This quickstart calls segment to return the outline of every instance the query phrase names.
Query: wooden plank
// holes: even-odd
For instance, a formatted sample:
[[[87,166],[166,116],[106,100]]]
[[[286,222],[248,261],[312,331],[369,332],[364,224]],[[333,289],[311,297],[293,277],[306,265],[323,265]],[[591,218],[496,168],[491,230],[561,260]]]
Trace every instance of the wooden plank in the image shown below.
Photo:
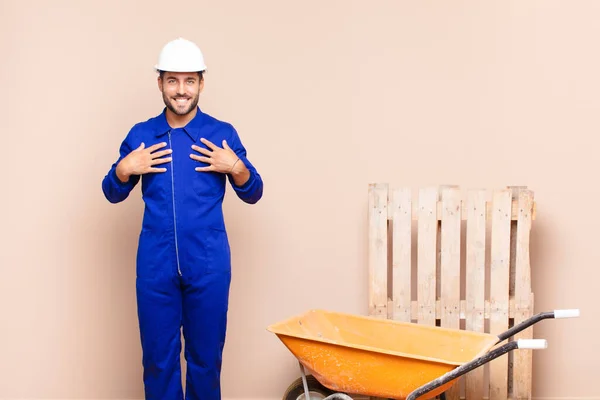
[[[387,307],[388,297],[387,293],[388,247],[388,233],[387,229],[388,213],[387,207],[388,203],[388,184],[370,184],[369,189],[368,204],[369,210],[368,214],[369,260],[368,264],[369,274],[369,315],[382,318],[387,318]]]
[[[519,218],[517,222],[515,244],[515,286],[514,290],[515,312],[514,323],[517,324],[531,317],[533,313],[531,286],[530,256],[529,252],[530,242],[531,218],[533,203],[533,193],[528,190],[521,190],[516,194],[519,205]],[[532,379],[532,350],[520,350],[513,353],[513,399],[531,399]],[[533,326],[516,335],[514,339],[533,339]]]
[[[444,206],[443,210],[441,232],[441,261],[440,265],[441,271],[441,286],[440,297],[442,309],[441,322],[442,326],[456,329],[460,329],[460,249],[461,227],[461,202],[459,189],[451,188],[445,188],[442,192]]]
[[[449,188],[459,189],[459,185],[451,185],[448,184],[444,185],[440,185],[438,188],[438,196],[437,209],[436,213],[438,217],[437,231],[436,242],[436,299],[439,299],[441,296],[441,286],[442,282],[441,277],[441,271],[442,249],[441,243],[442,233],[442,219],[444,218],[444,214],[442,197],[445,190]]]
[[[511,200],[511,191],[507,189],[493,192],[493,201],[491,243],[490,288],[490,333],[497,334],[508,330],[509,308],[510,244]],[[490,400],[505,400],[508,396],[508,356],[504,355],[489,363],[490,371]]]
[[[441,280],[440,293],[441,316],[440,321],[440,325],[447,328],[460,329],[460,262],[461,216],[461,204],[460,191],[456,188],[447,187],[442,189],[442,196],[441,245],[440,276]],[[459,398],[460,394],[460,384],[457,383],[445,393],[448,400],[455,400]]]
[[[509,289],[509,295],[514,298],[515,288],[515,278],[516,248],[517,221],[518,215],[517,218],[512,218],[511,225],[511,247]],[[508,355],[508,392],[509,398],[513,393],[513,381],[514,373],[513,369],[514,363],[513,359],[516,352],[510,352]],[[521,190],[527,189],[527,186],[508,186],[507,188],[512,190],[512,199],[513,207],[518,204],[518,198]]]
[[[392,208],[393,233],[392,246],[393,250],[392,271],[393,286],[392,290],[393,296],[393,310],[391,319],[407,322],[411,322],[411,307],[412,303],[411,292],[412,281],[411,270],[412,204],[411,189],[394,189],[391,210]]]
[[[515,221],[518,219],[519,209],[518,201],[515,200],[512,204],[510,209],[511,211],[511,219]],[[441,201],[438,201],[435,206],[436,212],[436,219],[441,220],[442,216],[442,212],[443,206]],[[493,207],[491,202],[487,202],[486,207],[486,217],[489,221],[492,217]],[[466,203],[463,203],[461,211],[462,220],[466,220],[468,213],[468,211],[466,207]],[[418,218],[417,204],[413,206],[413,219],[415,222]],[[536,211],[536,204],[534,201],[533,206],[532,215],[531,219],[535,221]]]
[[[466,300],[461,300],[460,305],[460,320],[467,320],[467,311]],[[491,307],[490,303],[487,299],[485,302],[483,318],[486,320],[490,319],[491,315]],[[509,309],[508,314],[509,318],[513,318],[516,314],[514,299],[510,297],[509,302]],[[442,311],[440,299],[436,301],[435,311],[436,319],[439,320],[441,319]],[[412,301],[411,308],[411,315],[417,315],[418,313],[419,306],[417,301]]]
[[[471,331],[484,332],[485,328],[485,310],[486,306],[485,297],[486,214],[486,190],[469,190],[467,196],[466,206],[467,211],[466,248],[465,328]],[[466,375],[465,384],[466,400],[482,399],[486,396],[488,391],[484,386],[484,368],[477,368]]]
[[[436,207],[438,196],[437,188],[423,188],[419,190],[418,215],[417,280],[418,293],[417,291],[417,299],[419,306],[417,317],[417,322],[422,324],[435,325],[436,320],[435,316],[436,294],[436,252],[437,228]]]

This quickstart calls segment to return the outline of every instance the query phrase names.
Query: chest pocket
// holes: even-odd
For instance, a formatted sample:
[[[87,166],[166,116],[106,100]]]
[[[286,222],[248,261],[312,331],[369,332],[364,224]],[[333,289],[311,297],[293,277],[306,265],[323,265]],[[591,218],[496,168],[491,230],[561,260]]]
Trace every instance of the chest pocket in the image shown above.
[[[145,174],[141,176],[142,188],[142,194],[144,199],[151,199],[157,201],[163,201],[170,197],[170,189],[171,181],[170,170],[166,172],[152,173]],[[170,166],[166,167],[170,169]]]
[[[214,197],[219,196],[223,193],[226,176],[227,175],[216,172],[198,172],[194,170],[194,173],[192,181],[192,187],[195,193],[203,197]],[[203,165],[198,163],[197,163],[197,165]]]

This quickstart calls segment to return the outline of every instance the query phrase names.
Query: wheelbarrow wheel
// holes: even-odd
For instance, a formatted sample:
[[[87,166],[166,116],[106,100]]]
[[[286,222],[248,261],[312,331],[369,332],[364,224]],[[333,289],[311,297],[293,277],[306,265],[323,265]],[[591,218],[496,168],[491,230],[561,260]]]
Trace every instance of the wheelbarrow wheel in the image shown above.
[[[334,393],[333,391],[327,388],[317,381],[315,377],[311,375],[306,376],[310,398],[310,400],[320,400]],[[287,389],[283,397],[283,400],[304,400],[306,399],[302,378],[300,377],[293,382]]]

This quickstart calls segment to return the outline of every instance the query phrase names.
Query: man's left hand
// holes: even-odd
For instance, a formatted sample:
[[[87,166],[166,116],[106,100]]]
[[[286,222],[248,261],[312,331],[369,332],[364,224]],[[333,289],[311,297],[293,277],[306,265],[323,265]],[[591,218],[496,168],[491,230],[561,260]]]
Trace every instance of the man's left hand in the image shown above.
[[[192,145],[192,149],[206,156],[204,157],[193,153],[189,156],[195,160],[209,164],[208,166],[202,167],[196,167],[195,170],[199,172],[210,172],[231,173],[234,167],[239,165],[241,161],[234,151],[230,148],[225,140],[222,141],[223,148],[218,147],[207,139],[201,138],[201,142],[205,144],[208,148],[207,150],[196,145]]]

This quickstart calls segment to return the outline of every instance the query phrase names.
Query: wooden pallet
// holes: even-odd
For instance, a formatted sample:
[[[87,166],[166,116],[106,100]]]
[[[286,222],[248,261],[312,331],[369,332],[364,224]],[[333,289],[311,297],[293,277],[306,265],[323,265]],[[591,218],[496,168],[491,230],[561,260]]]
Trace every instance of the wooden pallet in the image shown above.
[[[535,215],[533,192],[525,187],[511,187],[495,190],[462,190],[455,186],[423,188],[413,192],[408,188],[391,188],[385,183],[369,184],[369,315],[378,317],[446,327],[499,334],[533,314],[529,249],[530,231]],[[448,399],[525,399],[531,399],[532,362],[531,350],[517,350],[469,373],[447,395]],[[515,338],[531,338],[533,326]]]

